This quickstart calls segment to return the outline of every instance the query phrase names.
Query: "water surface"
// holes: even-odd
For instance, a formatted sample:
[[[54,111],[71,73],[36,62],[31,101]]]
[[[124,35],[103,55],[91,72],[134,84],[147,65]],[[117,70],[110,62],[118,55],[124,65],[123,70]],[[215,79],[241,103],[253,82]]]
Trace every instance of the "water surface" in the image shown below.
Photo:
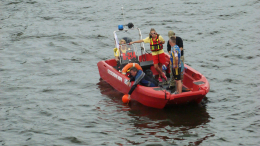
[[[260,145],[259,94],[260,58],[260,26],[259,21],[260,0],[236,1],[227,0],[211,1],[156,1],[149,3],[135,0],[129,1],[106,1],[62,0],[56,1],[22,0],[8,1],[0,0],[0,7],[0,61],[0,112],[0,144],[7,145],[154,145]],[[141,29],[144,37],[148,35],[149,29],[154,28],[167,40],[167,31],[172,30],[184,40],[185,58],[186,63],[206,76],[211,86],[211,90],[201,104],[170,107],[160,110],[146,107],[136,102],[126,105],[121,102],[122,94],[113,89],[110,85],[100,79],[96,62],[113,57],[114,40],[112,32],[117,29],[117,25],[132,22]],[[125,22],[124,22],[121,8],[123,4],[124,10]]]

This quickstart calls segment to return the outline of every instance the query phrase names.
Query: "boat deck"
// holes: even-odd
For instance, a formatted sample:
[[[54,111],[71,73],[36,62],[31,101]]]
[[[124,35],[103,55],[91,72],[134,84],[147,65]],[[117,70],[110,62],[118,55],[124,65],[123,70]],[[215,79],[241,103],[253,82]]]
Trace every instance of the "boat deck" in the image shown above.
[[[159,88],[154,88],[154,90],[161,90],[162,87],[165,91],[165,88],[168,92],[173,93],[177,90],[176,89],[175,86],[174,86],[170,88],[169,87],[170,81],[169,77],[168,80],[163,82],[159,83]],[[188,92],[191,90],[189,89],[184,86],[182,86],[182,92]]]
[[[165,90],[171,93],[174,93],[176,90],[175,86],[174,86],[170,88],[169,89],[170,79],[169,77],[167,81],[166,82],[163,78],[163,82],[159,82],[159,84],[158,88],[154,88],[154,90],[157,90],[155,91],[160,90]],[[191,90],[189,89],[184,86],[182,88],[182,92],[188,92]],[[117,69],[115,70],[119,70],[121,69],[117,67],[119,66],[113,66],[113,68]]]

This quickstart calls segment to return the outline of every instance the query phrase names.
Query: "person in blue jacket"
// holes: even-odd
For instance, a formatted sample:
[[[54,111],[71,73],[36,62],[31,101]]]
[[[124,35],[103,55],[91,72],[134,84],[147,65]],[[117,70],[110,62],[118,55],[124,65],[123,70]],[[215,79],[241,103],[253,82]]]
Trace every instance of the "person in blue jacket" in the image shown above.
[[[136,67],[132,67],[131,69],[130,67],[130,73],[132,77],[130,79],[127,84],[129,86],[131,81],[135,81],[133,85],[128,93],[128,97],[129,101],[131,99],[130,96],[137,86],[138,84],[149,87],[154,87],[158,86],[158,84],[156,80],[152,78],[145,74],[142,70],[138,70]]]

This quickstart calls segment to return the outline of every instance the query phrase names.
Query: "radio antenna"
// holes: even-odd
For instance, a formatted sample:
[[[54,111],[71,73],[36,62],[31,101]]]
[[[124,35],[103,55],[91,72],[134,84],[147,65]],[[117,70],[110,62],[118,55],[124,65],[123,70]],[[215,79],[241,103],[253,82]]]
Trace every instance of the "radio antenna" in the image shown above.
[[[121,8],[122,10],[124,22],[124,26],[125,24],[125,20],[124,16],[123,5]]]

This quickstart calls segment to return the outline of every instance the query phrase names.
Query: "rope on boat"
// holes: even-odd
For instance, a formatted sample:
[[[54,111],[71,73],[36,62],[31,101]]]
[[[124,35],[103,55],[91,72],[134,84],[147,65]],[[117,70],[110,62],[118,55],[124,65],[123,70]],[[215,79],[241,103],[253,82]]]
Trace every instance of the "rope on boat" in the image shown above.
[[[166,88],[165,90],[162,86],[163,85],[159,85],[159,86],[162,92],[163,91],[165,94],[165,100],[167,100]],[[168,98],[168,100],[169,100],[169,99]]]

